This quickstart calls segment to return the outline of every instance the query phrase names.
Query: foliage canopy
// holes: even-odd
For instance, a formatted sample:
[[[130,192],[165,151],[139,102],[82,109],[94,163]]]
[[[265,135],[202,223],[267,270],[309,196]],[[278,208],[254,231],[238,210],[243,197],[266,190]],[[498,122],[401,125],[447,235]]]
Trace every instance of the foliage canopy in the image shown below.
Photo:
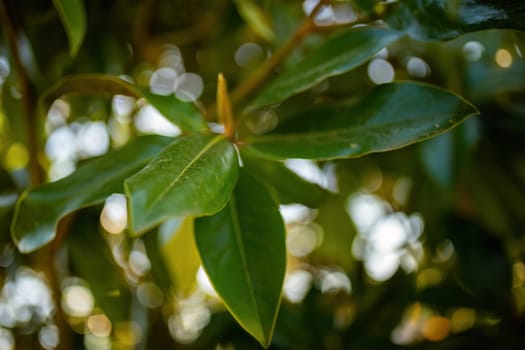
[[[0,341],[10,348],[156,349],[161,348],[206,349],[343,349],[358,348],[411,349],[525,348],[525,163],[523,138],[525,134],[525,4],[510,1],[480,0],[323,0],[283,1],[270,0],[202,1],[57,0],[42,2],[5,0],[0,5],[0,156],[0,259],[3,286],[0,298]]]

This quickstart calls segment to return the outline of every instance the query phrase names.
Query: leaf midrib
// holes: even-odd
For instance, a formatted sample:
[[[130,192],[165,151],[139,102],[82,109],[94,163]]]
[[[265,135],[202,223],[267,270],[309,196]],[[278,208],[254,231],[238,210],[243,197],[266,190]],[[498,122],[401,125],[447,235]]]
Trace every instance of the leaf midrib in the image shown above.
[[[316,138],[329,136],[335,133],[338,135],[353,131],[359,131],[359,129],[365,129],[371,131],[382,128],[405,124],[406,123],[422,121],[423,120],[414,120],[410,121],[406,120],[404,121],[389,123],[384,123],[372,125],[362,125],[353,127],[316,131],[298,132],[292,133],[270,134],[252,137],[246,139],[247,143],[252,144],[261,144],[270,142],[287,141],[295,139]],[[444,115],[448,115],[448,113],[442,113],[438,114],[431,114],[439,118]],[[475,111],[472,111],[463,117],[466,118],[476,113]],[[457,120],[455,117],[451,117],[448,119],[453,119],[455,123]],[[420,118],[423,119],[427,118],[427,115]],[[456,123],[450,125],[452,128]],[[463,116],[463,114],[458,113],[458,115]],[[435,130],[442,130],[441,126],[440,128]]]
[[[214,138],[201,149],[197,154],[182,170],[163,191],[152,201],[145,207],[146,211],[148,211],[153,207],[161,200],[165,197],[168,192],[170,192],[175,185],[179,180],[192,166],[196,162],[207,152],[215,145],[219,142],[224,139],[224,135],[218,135]]]
[[[255,296],[253,292],[253,288],[252,278],[249,272],[248,267],[248,263],[246,253],[243,248],[244,247],[241,235],[241,231],[238,214],[237,213],[237,207],[236,203],[235,196],[232,196],[230,200],[230,204],[229,206],[232,219],[234,238],[239,248],[239,252],[244,273],[251,299],[259,325],[261,326],[262,336],[265,336],[264,328],[263,326],[259,308],[257,306],[256,300]]]

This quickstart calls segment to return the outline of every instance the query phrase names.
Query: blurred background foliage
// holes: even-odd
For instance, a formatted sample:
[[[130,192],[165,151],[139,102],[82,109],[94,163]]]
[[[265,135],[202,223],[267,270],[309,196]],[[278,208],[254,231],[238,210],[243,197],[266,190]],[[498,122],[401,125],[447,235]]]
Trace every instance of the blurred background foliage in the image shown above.
[[[273,180],[287,229],[288,264],[281,307],[271,349],[468,349],[525,349],[525,68],[525,5],[517,1],[437,0],[382,2],[370,0],[328,1],[316,18],[318,29],[289,54],[282,67],[292,66],[339,27],[375,21],[410,34],[385,48],[359,69],[330,79],[274,108],[247,115],[240,130],[254,134],[264,133],[306,104],[355,96],[377,84],[398,80],[419,80],[449,89],[471,101],[480,111],[480,117],[471,118],[448,134],[398,150],[350,160],[315,162],[295,159],[280,163],[257,164],[258,176]],[[21,116],[28,105],[37,108],[37,97],[68,74],[103,73],[118,76],[163,95],[174,94],[181,100],[196,100],[201,111],[214,107],[217,75],[221,71],[235,88],[277,48],[286,43],[318,1],[237,0],[233,1],[125,0],[92,0],[79,3],[85,13],[87,31],[75,53],[53,1],[3,1],[2,5],[0,48],[0,160],[0,349],[256,349],[261,346],[238,326],[218,300],[202,269],[192,236],[192,221],[171,220],[142,238],[131,239],[125,234],[126,210],[123,194],[113,194],[102,206],[83,209],[70,219],[68,233],[43,254],[19,255],[8,234],[17,194],[32,182],[29,170],[31,141],[36,143],[43,178],[52,181],[70,174],[78,165],[123,145],[137,135],[152,133],[173,136],[181,132],[150,106],[129,96],[97,94],[97,85],[90,96],[67,95],[55,100],[44,117],[32,121],[36,134],[27,133],[29,121]],[[13,38],[19,50],[19,63],[10,51]]]

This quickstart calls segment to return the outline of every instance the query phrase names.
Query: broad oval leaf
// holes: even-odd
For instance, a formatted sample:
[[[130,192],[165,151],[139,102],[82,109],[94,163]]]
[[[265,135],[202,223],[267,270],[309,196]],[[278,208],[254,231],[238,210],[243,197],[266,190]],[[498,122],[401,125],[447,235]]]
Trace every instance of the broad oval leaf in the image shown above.
[[[279,203],[285,204],[296,203],[300,203],[308,206],[314,208],[328,196],[329,192],[318,185],[307,181],[299,176],[280,162],[270,161],[255,158],[243,155],[242,160],[247,171],[270,187],[276,196]]]
[[[276,133],[249,137],[244,140],[244,151],[257,157],[273,159],[301,158],[322,160],[326,159],[356,157],[370,153],[386,151],[402,147],[440,134],[452,128],[469,116],[477,114],[476,108],[459,96],[451,92],[425,84],[408,82],[377,85],[370,93],[358,102],[351,101],[335,104],[321,105],[304,112],[276,129]]]
[[[196,275],[200,265],[200,257],[197,250],[194,238],[194,217],[186,217],[179,219],[173,219],[162,225],[159,229],[159,241],[161,253],[165,266],[173,284],[172,288],[177,296],[188,296],[195,284],[196,279]]]
[[[195,238],[203,265],[214,287],[235,319],[265,347],[269,347],[279,307],[286,264],[285,235],[284,225],[276,204],[264,186],[243,170],[230,202],[223,210],[212,216],[197,219],[195,223]]]
[[[451,39],[465,33],[485,29],[502,28],[525,30],[525,3],[518,1],[480,0],[456,1],[452,2],[448,0],[400,0],[390,6],[385,20],[391,27],[405,32],[418,40],[444,40]]]
[[[12,237],[21,252],[26,253],[36,250],[51,241],[55,236],[55,232],[58,221],[67,214],[84,207],[101,203],[111,194],[123,191],[123,183],[126,178],[141,168],[169,143],[170,138],[158,136],[146,136],[138,138],[121,148],[97,159],[89,162],[70,175],[58,181],[46,184],[23,193],[17,203],[11,229]]]
[[[52,0],[58,12],[65,29],[69,43],[71,56],[75,56],[82,44],[86,33],[86,17],[83,0]]]
[[[329,77],[345,73],[357,67],[365,62],[387,45],[401,37],[401,33],[391,30],[376,28],[355,28],[343,32],[328,40],[313,52],[306,56],[304,60],[291,68],[281,73],[274,81],[267,85],[255,99],[248,109],[255,109],[279,102],[308,89],[325,79]]]
[[[129,208],[131,233],[136,235],[142,233],[169,218],[175,217],[211,215],[222,209],[227,203],[236,182],[238,174],[238,157],[234,146],[222,135],[200,134],[178,137],[141,171],[126,181],[125,185]]]
[[[65,77],[56,83],[43,94],[39,101],[39,113],[43,116],[45,116],[52,102],[63,95],[69,94],[84,95],[104,95],[111,96],[119,94],[139,98],[143,98],[171,122],[186,131],[201,131],[207,129],[207,125],[196,106],[192,103],[186,103],[181,101],[174,96],[165,96],[157,95],[137,87],[118,77],[102,74],[80,74]]]

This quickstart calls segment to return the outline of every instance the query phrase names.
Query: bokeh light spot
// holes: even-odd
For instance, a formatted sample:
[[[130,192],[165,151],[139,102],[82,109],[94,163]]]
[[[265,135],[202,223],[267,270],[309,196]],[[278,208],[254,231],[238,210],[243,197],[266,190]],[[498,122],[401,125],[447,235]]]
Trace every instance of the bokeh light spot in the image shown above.
[[[57,326],[53,324],[49,324],[51,325],[46,325],[39,330],[38,336],[39,342],[41,346],[45,349],[50,350],[56,348],[59,344],[60,340],[59,333],[60,332]]]
[[[23,144],[19,143],[13,143],[8,149],[5,155],[5,159],[4,160],[6,168],[11,171],[19,169],[26,167],[29,161],[29,154],[26,148]]]
[[[303,270],[297,270],[292,272],[287,275],[284,284],[283,291],[284,295],[290,302],[295,303],[300,303],[304,298],[311,287],[313,278],[311,273],[307,271]]]
[[[108,337],[111,333],[112,327],[111,322],[108,317],[102,314],[90,315],[87,321],[86,325],[89,331],[94,335],[98,337]]]
[[[463,54],[466,60],[471,61],[471,62],[478,61],[482,56],[484,51],[484,47],[480,42],[476,41],[470,41],[466,43],[465,43],[463,47]]]
[[[202,93],[204,88],[204,83],[200,75],[193,73],[183,73],[176,81],[176,89],[175,94],[180,101],[188,102],[192,102],[198,100]]]
[[[439,316],[434,316],[427,320],[422,330],[423,336],[427,339],[431,341],[440,341],[447,337],[450,331],[450,322],[447,318]]]
[[[500,49],[496,51],[495,60],[497,64],[497,65],[503,68],[508,68],[512,65],[513,59],[511,54],[508,50],[504,49]]]
[[[384,59],[380,58],[374,58],[369,64],[367,69],[368,75],[371,81],[376,84],[380,84],[389,83],[393,81],[395,77],[395,72],[393,66],[389,62]]]
[[[106,199],[103,209],[100,216],[100,222],[103,228],[108,232],[112,234],[118,234],[122,232],[126,227],[127,223],[127,214],[126,199],[123,194],[113,194]]]
[[[264,52],[260,45],[250,42],[242,45],[237,49],[234,55],[234,60],[240,67],[245,68],[252,67],[261,62],[264,58]]]
[[[64,310],[69,316],[76,317],[86,317],[91,314],[93,310],[95,302],[93,295],[90,290],[86,287],[78,284],[75,284],[64,287],[62,294],[62,306]]]

